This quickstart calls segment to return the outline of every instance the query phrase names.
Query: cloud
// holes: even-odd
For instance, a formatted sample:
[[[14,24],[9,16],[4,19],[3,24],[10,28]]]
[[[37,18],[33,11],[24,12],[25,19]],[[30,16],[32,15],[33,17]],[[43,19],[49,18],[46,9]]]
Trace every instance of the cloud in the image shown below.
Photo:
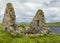
[[[48,3],[44,3],[44,6],[47,7],[60,7],[60,0],[52,0]]]
[[[38,9],[42,9],[44,12],[45,18],[47,23],[48,22],[59,22],[60,20],[59,21],[60,15],[60,0],[42,0],[44,1],[40,0],[2,0],[4,1],[0,0],[1,1],[0,12],[0,19],[1,17],[0,21],[2,21],[4,14],[5,8],[7,3],[9,3],[9,2],[13,4],[15,11],[16,16],[17,18],[16,17],[17,20],[15,21],[20,22],[31,22],[36,13]]]
[[[50,22],[48,21],[53,22],[60,22],[59,17],[60,19],[60,10],[59,12],[60,8],[56,8],[52,7],[54,8],[48,8],[44,10],[45,12],[45,14],[46,22]]]
[[[0,6],[1,4],[1,0],[0,1]]]

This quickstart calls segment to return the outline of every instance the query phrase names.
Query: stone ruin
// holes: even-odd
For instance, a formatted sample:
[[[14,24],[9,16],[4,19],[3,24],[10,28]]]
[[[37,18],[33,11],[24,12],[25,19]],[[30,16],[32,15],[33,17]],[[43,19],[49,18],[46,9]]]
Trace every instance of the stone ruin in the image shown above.
[[[21,35],[21,33],[26,34],[38,34],[36,33],[43,34],[49,34],[49,29],[45,24],[45,18],[44,20],[45,16],[44,18],[44,12],[42,10],[38,10],[30,25],[28,29],[26,31],[22,32],[19,28],[19,27],[16,23],[16,17],[14,9],[11,3],[8,3],[5,10],[3,21],[2,26],[3,30],[5,30],[9,32],[13,35]]]
[[[16,17],[14,9],[11,3],[8,3],[6,6],[6,7],[3,20],[2,26],[3,30],[5,30],[9,32],[14,35],[20,34],[21,32],[19,29],[19,28],[16,23]]]
[[[29,27],[25,32],[26,35],[26,33],[29,34],[37,34],[38,33],[44,35],[45,34],[49,34],[49,29],[46,25],[45,20],[44,13],[41,9],[39,10],[38,10],[31,23]]]

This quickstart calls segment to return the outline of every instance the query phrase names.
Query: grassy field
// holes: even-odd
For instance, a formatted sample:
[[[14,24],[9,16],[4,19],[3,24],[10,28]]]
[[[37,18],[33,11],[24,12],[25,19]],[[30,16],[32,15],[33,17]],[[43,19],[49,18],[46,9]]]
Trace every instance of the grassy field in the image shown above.
[[[52,22],[50,23],[46,23],[47,26],[60,26],[60,22]],[[23,24],[25,27],[27,24]],[[19,25],[20,25],[20,24],[19,23]],[[21,23],[21,25],[22,25],[22,24]],[[29,25],[30,24],[28,24],[28,25]]]
[[[51,22],[53,23],[46,23],[47,26],[60,26],[60,22],[54,22],[56,23]]]
[[[40,36],[33,37],[31,36],[32,37],[28,36],[14,37],[9,34],[9,33],[4,31],[0,29],[0,43],[60,43],[60,35],[47,35],[42,37]]]
[[[13,36],[7,32],[2,30],[1,26],[2,27],[0,24],[0,43],[60,43],[60,35],[53,35],[55,34],[51,35],[53,34],[44,36],[43,37],[39,36],[31,37],[33,36],[25,36],[17,37]],[[25,28],[24,25],[21,25],[21,27]]]

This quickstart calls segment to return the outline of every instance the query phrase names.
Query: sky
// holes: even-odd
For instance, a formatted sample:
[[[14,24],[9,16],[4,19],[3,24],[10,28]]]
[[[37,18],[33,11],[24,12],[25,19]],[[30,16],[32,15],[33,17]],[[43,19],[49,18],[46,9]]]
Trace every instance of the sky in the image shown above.
[[[20,23],[21,22],[26,22],[30,23],[35,15],[36,15],[36,13],[38,9],[42,9],[43,10],[46,22],[60,22],[60,0],[0,0],[0,21],[1,23],[3,19],[6,6],[7,3],[12,3],[15,11],[16,17],[16,22]]]

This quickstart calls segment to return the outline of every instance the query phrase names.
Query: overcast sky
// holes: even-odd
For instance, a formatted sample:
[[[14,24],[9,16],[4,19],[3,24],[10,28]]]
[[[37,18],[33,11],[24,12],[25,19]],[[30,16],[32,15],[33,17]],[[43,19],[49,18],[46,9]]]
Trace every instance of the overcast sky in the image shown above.
[[[60,22],[60,0],[0,0],[0,22],[2,22],[4,14],[4,13],[6,6],[7,3],[12,3],[13,4],[16,16],[16,22],[31,22],[36,13],[36,12],[38,9],[42,9],[44,12],[46,22]]]

